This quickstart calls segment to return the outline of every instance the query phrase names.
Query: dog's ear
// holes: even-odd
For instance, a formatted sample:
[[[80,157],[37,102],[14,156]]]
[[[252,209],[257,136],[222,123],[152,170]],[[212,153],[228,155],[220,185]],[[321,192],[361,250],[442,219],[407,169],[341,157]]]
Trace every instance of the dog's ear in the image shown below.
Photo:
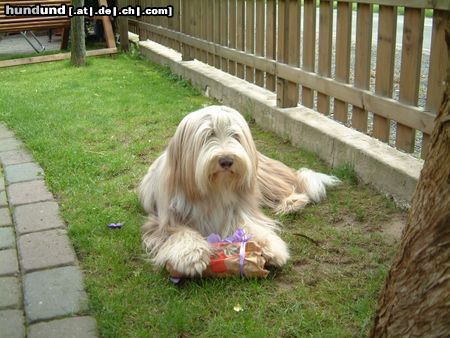
[[[193,200],[198,197],[198,190],[195,184],[194,177],[195,164],[194,163],[196,155],[192,145],[193,145],[193,132],[190,119],[187,117],[181,121],[173,137],[169,143],[167,150],[167,160],[168,165],[167,172],[169,185],[168,190],[174,195],[182,192],[188,200]]]

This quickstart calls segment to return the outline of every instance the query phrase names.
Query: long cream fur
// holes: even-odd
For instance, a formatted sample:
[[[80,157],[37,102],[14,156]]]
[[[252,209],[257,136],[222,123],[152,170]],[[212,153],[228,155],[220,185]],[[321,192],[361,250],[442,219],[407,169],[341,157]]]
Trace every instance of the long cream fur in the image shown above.
[[[231,235],[237,228],[244,228],[261,246],[268,263],[277,266],[285,264],[289,257],[287,245],[277,234],[278,229],[277,222],[264,215],[260,209],[260,205],[266,205],[279,213],[296,212],[311,202],[318,202],[326,196],[325,187],[339,183],[338,178],[314,172],[308,169],[294,170],[257,152],[247,123],[237,111],[225,106],[210,106],[189,114],[181,121],[167,149],[150,167],[139,187],[140,200],[149,217],[147,222],[143,227],[143,244],[156,265],[164,265],[169,262],[177,271],[189,276],[200,275],[209,263],[210,249],[205,237],[212,233],[216,233],[225,236]],[[224,159],[233,163],[225,164]]]

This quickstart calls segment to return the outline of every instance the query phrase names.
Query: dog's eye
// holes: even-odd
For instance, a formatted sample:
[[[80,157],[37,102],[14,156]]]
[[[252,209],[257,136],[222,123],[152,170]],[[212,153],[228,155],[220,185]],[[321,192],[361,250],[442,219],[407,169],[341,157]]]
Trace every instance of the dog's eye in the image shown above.
[[[216,134],[214,130],[211,130],[208,135],[208,138],[211,138],[216,136]]]
[[[231,136],[235,139],[239,142],[240,142],[240,135],[236,133],[235,133]]]

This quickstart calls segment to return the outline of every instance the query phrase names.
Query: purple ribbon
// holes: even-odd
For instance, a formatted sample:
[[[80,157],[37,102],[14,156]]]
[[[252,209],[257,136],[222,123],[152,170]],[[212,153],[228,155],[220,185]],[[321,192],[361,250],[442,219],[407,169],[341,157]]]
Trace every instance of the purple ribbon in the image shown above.
[[[212,234],[207,237],[208,243],[217,243],[221,242],[234,243],[241,243],[239,256],[240,254],[239,264],[240,262],[240,273],[241,277],[245,276],[244,270],[245,254],[246,243],[251,237],[250,235],[246,234],[244,229],[238,228],[233,235],[225,238],[221,239],[220,235],[216,234]]]
[[[118,229],[122,228],[123,224],[124,223],[110,223],[112,224],[108,224],[108,227],[111,229]]]

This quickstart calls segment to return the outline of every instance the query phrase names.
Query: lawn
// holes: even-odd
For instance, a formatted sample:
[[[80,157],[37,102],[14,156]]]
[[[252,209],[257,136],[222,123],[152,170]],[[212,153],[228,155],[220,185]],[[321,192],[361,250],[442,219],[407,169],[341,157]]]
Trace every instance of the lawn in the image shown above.
[[[90,312],[96,317],[101,336],[106,337],[276,337],[310,336],[324,337],[364,336],[370,328],[377,298],[397,243],[394,231],[404,216],[391,201],[367,186],[359,183],[351,168],[347,166],[331,170],[313,155],[290,145],[288,141],[260,129],[246,113],[258,148],[262,152],[295,168],[304,166],[338,175],[344,183],[330,192],[327,201],[308,207],[300,214],[278,217],[285,227],[282,236],[289,244],[292,258],[287,266],[270,274],[266,280],[210,279],[188,281],[177,287],[170,283],[166,272],[148,263],[141,246],[140,228],[145,218],[134,189],[151,162],[162,152],[181,118],[189,112],[213,102],[165,69],[135,57],[120,55],[114,58],[90,58],[88,67],[77,69],[70,67],[67,61],[24,66],[0,70],[0,119],[20,137],[46,172],[45,180],[60,204],[62,213],[86,277],[86,285],[90,300]],[[111,231],[106,224],[124,222],[124,228]],[[232,307],[241,304],[243,311],[235,312]]]

